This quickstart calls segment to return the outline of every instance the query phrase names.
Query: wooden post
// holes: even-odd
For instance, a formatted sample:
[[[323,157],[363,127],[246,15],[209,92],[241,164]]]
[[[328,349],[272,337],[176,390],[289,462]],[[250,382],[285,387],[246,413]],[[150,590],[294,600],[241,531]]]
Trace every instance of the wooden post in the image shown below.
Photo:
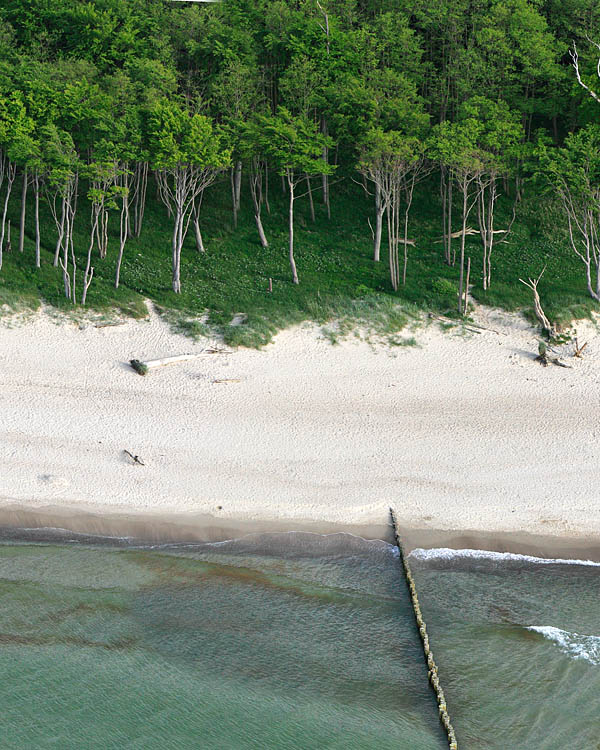
[[[440,719],[446,733],[450,750],[458,750],[458,745],[455,733],[448,712],[444,693],[439,680],[438,671],[429,642],[426,625],[421,612],[415,584],[399,533],[394,510],[390,507],[390,513],[395,540],[399,550],[400,559],[403,567],[405,580],[408,588],[417,626],[422,643],[423,651],[428,670],[428,677],[437,700]]]

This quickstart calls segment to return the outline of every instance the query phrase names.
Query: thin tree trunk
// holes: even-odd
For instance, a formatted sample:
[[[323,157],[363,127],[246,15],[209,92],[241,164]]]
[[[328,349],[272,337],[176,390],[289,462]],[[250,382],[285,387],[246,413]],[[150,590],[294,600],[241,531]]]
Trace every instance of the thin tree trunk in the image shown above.
[[[232,166],[230,169],[230,178],[232,201],[232,205],[233,223],[234,229],[237,228],[238,214],[238,210],[236,198],[236,194],[235,173],[236,167]]]
[[[306,177],[308,192],[310,211],[311,219],[314,224],[315,221],[315,213],[313,197],[312,192],[312,188],[310,178],[307,174]]]
[[[380,262],[380,253],[382,234],[384,209],[381,198],[381,189],[379,183],[375,182],[375,217],[376,223],[374,237],[374,262]]]
[[[289,202],[289,258],[292,274],[292,282],[297,285],[299,282],[294,256],[294,185],[293,176],[288,170]]]
[[[91,264],[92,253],[94,245],[94,236],[97,232],[98,224],[101,220],[101,215],[97,212],[94,218],[94,224],[90,236],[90,242],[88,248],[88,250],[85,271],[84,272],[84,286],[81,300],[81,304],[85,305],[87,296],[87,292],[93,275],[94,270]]]
[[[447,194],[448,188],[446,180],[446,167],[442,166],[440,173],[440,191],[442,206],[443,243],[444,251],[444,257],[447,264],[449,264],[448,249],[447,224]]]
[[[136,196],[136,200],[134,212],[134,233],[137,238],[141,235],[143,220],[145,210],[148,178],[149,165],[148,162],[142,162],[139,175]]]
[[[448,197],[447,222],[447,239],[448,243],[447,258],[448,265],[455,266],[456,262],[456,250],[452,248],[452,219],[453,197],[453,187],[452,176],[449,174]]]
[[[200,212],[199,210],[200,206],[195,204],[193,211],[193,222],[195,238],[196,246],[197,251],[201,253],[205,253],[205,248],[199,222],[199,218]],[[199,203],[201,203],[202,197],[201,195]]]
[[[66,199],[63,194],[61,204],[61,218],[60,223],[58,227],[58,234],[54,257],[53,266],[57,267],[59,264],[59,259],[62,246],[64,239],[66,216]]]
[[[268,164],[265,167],[265,189],[264,196],[265,204],[267,212],[270,216],[271,212],[269,198],[269,173]]]
[[[122,196],[122,204],[120,220],[120,243],[116,269],[115,284],[115,288],[119,288],[120,278],[120,272],[126,241],[129,234],[129,200],[127,195]]]
[[[178,294],[181,292],[180,269],[180,261],[181,249],[180,240],[182,233],[182,227],[183,219],[179,206],[176,211],[172,243],[172,249],[173,259],[172,257],[173,268],[172,287],[174,292]]]
[[[235,167],[234,188],[234,197],[237,211],[239,212],[241,204],[241,193],[242,173],[243,165],[241,160],[237,160]]]
[[[23,177],[21,199],[20,229],[19,240],[19,252],[23,253],[24,249],[25,227],[26,207],[28,184],[28,179],[29,177],[27,168],[24,169]]]
[[[465,248],[467,215],[468,195],[468,186],[463,183],[463,202],[462,225],[460,255],[459,288],[459,298],[458,311],[459,315],[463,315],[464,267],[464,260]]]
[[[36,169],[34,176],[34,208],[35,230],[35,260],[36,268],[41,268],[41,244],[40,231],[39,208],[39,175]]]
[[[405,285],[406,283],[407,266],[408,256],[408,232],[409,210],[410,206],[407,206],[405,211],[404,222],[404,235],[403,239],[404,245],[403,271],[402,278],[402,284]]]
[[[250,170],[250,191],[253,203],[255,220],[262,248],[268,248],[268,243],[262,223],[261,215],[261,211],[263,199],[262,186],[262,180],[263,168],[261,162],[255,159],[252,163]]]
[[[9,162],[7,169],[7,184],[2,219],[2,224],[0,234],[0,269],[2,268],[6,223],[7,214],[9,201],[16,173],[16,166]]]

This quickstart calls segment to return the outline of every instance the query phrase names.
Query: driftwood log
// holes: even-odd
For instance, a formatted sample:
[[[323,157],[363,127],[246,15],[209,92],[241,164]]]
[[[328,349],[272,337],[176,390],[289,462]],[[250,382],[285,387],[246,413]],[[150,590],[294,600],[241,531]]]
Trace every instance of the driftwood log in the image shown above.
[[[131,452],[125,449],[124,448],[124,453],[136,464],[144,466],[145,465],[141,458],[137,455],[132,454]]]
[[[548,351],[545,342],[540,342],[538,348],[538,356],[536,356],[535,361],[537,361],[545,367],[549,364],[552,364],[563,368],[572,369],[571,366],[564,363],[557,357],[552,357],[548,355]]]
[[[146,375],[150,369],[189,360],[197,359],[206,354],[211,354],[230,353],[226,350],[212,347],[204,349],[200,352],[195,354],[186,354],[145,361],[134,359],[130,360],[130,365],[139,375]]]
[[[480,234],[480,230],[472,227],[467,227],[465,230],[465,236],[471,236]],[[463,233],[462,230],[459,230],[450,234],[450,239],[457,239],[461,237]],[[492,234],[504,234],[509,232],[510,228],[508,229],[503,229],[493,230]],[[434,242],[439,243],[444,242],[444,237]]]
[[[580,346],[578,343],[578,339],[576,338],[575,337],[574,346],[574,355],[572,356],[579,358],[583,358],[583,352],[587,346],[589,342],[586,342]]]

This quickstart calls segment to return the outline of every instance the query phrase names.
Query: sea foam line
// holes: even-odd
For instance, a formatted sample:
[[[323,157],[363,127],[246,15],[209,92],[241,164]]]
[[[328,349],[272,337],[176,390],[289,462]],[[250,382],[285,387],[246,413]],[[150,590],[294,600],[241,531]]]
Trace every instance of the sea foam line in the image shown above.
[[[584,635],[559,629],[551,626],[529,626],[527,630],[533,631],[556,643],[563,652],[575,659],[581,659],[587,661],[593,665],[600,666],[600,636]]]
[[[539,564],[543,565],[556,564],[600,567],[600,562],[588,560],[553,558],[542,558],[521,554],[471,549],[434,548],[430,549],[416,548],[411,551],[409,557],[422,561],[435,560],[467,559],[480,560],[489,560],[499,562],[515,562]]]

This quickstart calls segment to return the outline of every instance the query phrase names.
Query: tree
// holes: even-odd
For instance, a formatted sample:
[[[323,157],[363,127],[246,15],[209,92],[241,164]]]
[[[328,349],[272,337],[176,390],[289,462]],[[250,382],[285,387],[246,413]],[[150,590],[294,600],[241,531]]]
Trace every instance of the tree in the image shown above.
[[[229,166],[231,151],[222,144],[222,138],[208,117],[192,113],[177,102],[162,100],[151,111],[148,118],[148,137],[151,161],[159,183],[161,198],[172,214],[174,222],[172,240],[172,286],[175,293],[181,293],[181,252],[198,196],[214,181],[219,171]]]
[[[2,209],[0,231],[0,269],[2,264],[9,201],[17,172],[17,168],[20,163],[26,163],[35,153],[37,145],[33,137],[34,123],[27,114],[20,94],[16,93],[8,97],[0,97],[0,189],[6,180],[5,194]]]
[[[485,167],[482,153],[478,146],[478,138],[482,135],[483,125],[470,116],[461,121],[452,123],[446,120],[435,127],[431,141],[431,154],[449,171],[450,177],[459,188],[462,198],[462,225],[460,235],[460,254],[458,311],[460,315],[466,313],[464,282],[465,258],[465,246],[468,218],[479,197],[480,190],[479,181]]]
[[[505,102],[501,101],[496,102],[484,97],[473,97],[460,108],[462,117],[475,119],[481,126],[476,142],[482,162],[482,169],[477,178],[479,189],[477,204],[478,222],[483,249],[482,280],[483,289],[487,290],[491,284],[492,268],[491,260],[496,231],[494,227],[495,207],[499,196],[498,181],[514,173],[519,156],[522,150],[523,128],[518,115],[510,110]],[[515,197],[514,218],[518,192]],[[506,238],[510,226],[503,236]]]
[[[539,161],[539,175],[548,182],[560,200],[567,220],[571,248],[584,264],[585,269],[587,290],[593,299],[600,302],[600,126],[591,125],[576,133],[568,135],[563,148],[553,148],[541,143],[536,151]]]
[[[402,284],[406,283],[406,276],[409,214],[416,182],[425,173],[426,165],[423,143],[414,137],[407,137],[396,131],[387,131],[377,128],[368,133],[358,167],[359,171],[368,179],[373,182],[380,197],[380,209],[382,214],[387,213],[388,242],[390,277],[393,290],[398,291],[400,279],[399,245],[400,241],[401,205],[404,196],[404,208],[403,234],[404,258],[402,276]]]
[[[287,181],[289,196],[288,227],[289,231],[289,259],[292,275],[292,282],[297,285],[299,281],[294,254],[294,203],[297,198],[296,189],[306,176],[325,173],[332,174],[335,168],[331,165],[325,164],[322,158],[323,148],[331,144],[331,140],[318,131],[314,123],[302,116],[293,116],[286,108],[279,108],[275,116],[257,115],[247,129],[248,137],[255,146],[256,153],[265,155],[268,160]]]
[[[48,191],[48,202],[57,230],[57,239],[54,257],[54,266],[61,266],[63,273],[64,295],[74,303],[76,302],[76,279],[77,263],[73,241],[74,223],[77,205],[77,191],[81,164],[71,136],[58,128],[53,124],[48,124],[41,129],[40,140],[43,145],[42,160],[46,172]],[[60,201],[60,208],[56,205]],[[68,271],[71,263],[71,272]]]

